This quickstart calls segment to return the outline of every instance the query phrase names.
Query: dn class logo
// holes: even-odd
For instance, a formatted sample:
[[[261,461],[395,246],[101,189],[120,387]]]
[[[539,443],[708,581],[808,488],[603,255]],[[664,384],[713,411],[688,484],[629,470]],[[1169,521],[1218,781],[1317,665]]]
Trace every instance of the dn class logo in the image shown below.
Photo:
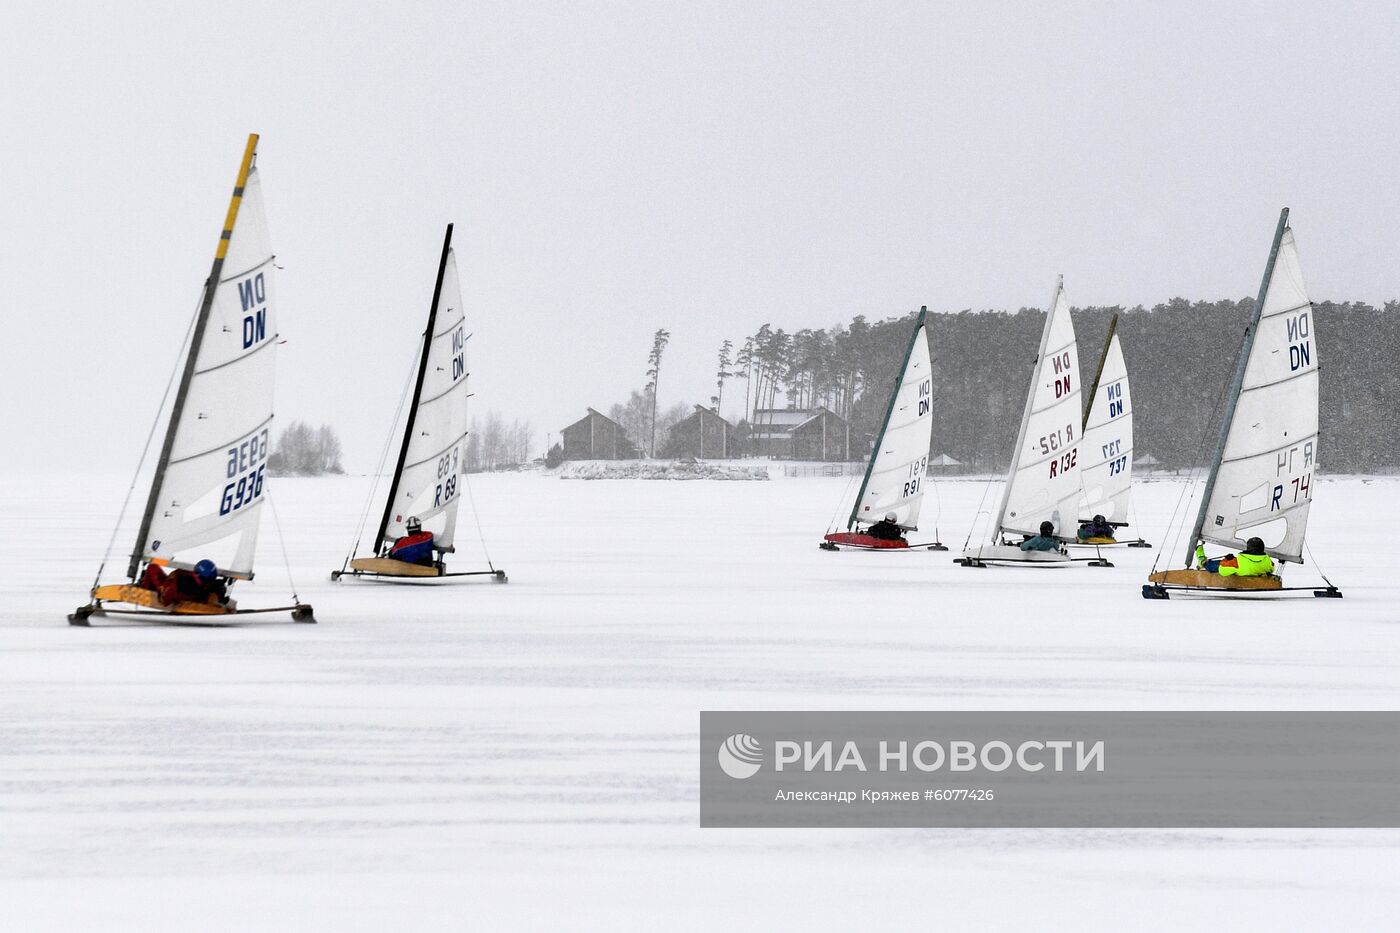
[[[718,751],[718,762],[722,770],[731,778],[744,779],[751,777],[760,770],[763,759],[763,747],[753,736],[741,733],[729,736],[721,745]]]

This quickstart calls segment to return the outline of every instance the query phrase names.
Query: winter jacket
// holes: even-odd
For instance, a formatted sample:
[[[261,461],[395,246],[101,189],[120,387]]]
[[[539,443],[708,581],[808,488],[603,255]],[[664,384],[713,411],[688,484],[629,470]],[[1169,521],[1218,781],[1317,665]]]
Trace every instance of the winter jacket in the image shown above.
[[[1047,536],[1037,535],[1024,541],[1020,545],[1020,549],[1024,551],[1053,551],[1058,550],[1060,543],[1056,537],[1052,536]]]
[[[882,520],[873,524],[866,530],[866,534],[879,540],[899,540],[903,538],[903,532],[897,524]]]
[[[1113,538],[1115,533],[1113,526],[1107,523],[1099,524],[1091,522],[1084,523],[1078,530],[1077,535],[1080,540],[1099,537],[1106,538]]]
[[[1232,566],[1225,561],[1221,562],[1218,572],[1223,576],[1262,576],[1270,574],[1274,571],[1274,561],[1266,554],[1256,555],[1245,553],[1239,553],[1235,555],[1235,565]]]
[[[168,606],[178,602],[209,603],[211,596],[223,601],[227,598],[227,590],[223,580],[216,578],[207,584],[190,571],[178,569],[168,574],[157,564],[148,564],[142,575],[139,586],[156,592],[163,604]]]
[[[431,532],[421,532],[417,534],[404,536],[398,539],[390,549],[388,556],[393,559],[410,563],[428,565],[433,564],[433,547],[434,537]]]

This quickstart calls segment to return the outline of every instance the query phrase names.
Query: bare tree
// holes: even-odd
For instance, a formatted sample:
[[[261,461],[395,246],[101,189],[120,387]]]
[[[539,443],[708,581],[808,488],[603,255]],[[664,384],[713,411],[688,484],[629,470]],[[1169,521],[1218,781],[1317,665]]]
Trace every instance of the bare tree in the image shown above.
[[[345,473],[341,462],[342,446],[333,428],[326,424],[314,429],[302,421],[293,421],[279,435],[274,451],[269,458],[268,466],[272,472],[285,475],[302,475],[309,476]]]
[[[669,342],[670,335],[668,331],[663,328],[658,330],[654,335],[653,347],[648,357],[649,367],[646,374],[649,380],[646,387],[650,396],[651,410],[651,424],[649,450],[649,456],[654,457],[655,453],[657,390],[659,379],[659,371],[663,353]]]
[[[717,385],[717,393],[713,400],[713,408],[718,413],[722,404],[723,391],[725,381],[735,375],[729,370],[732,363],[731,355],[733,348],[733,342],[727,339],[721,345],[718,358]]]

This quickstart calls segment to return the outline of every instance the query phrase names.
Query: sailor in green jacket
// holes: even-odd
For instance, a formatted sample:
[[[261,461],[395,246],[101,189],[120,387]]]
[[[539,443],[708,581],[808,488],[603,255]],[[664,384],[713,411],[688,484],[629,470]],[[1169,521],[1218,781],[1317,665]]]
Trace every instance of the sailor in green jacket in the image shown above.
[[[1219,559],[1207,559],[1203,545],[1198,545],[1196,550],[1197,568],[1205,571],[1218,573],[1223,576],[1236,576],[1247,577],[1271,575],[1274,571],[1274,562],[1265,552],[1264,542],[1258,537],[1252,537],[1247,541],[1245,551],[1238,554],[1231,554]]]

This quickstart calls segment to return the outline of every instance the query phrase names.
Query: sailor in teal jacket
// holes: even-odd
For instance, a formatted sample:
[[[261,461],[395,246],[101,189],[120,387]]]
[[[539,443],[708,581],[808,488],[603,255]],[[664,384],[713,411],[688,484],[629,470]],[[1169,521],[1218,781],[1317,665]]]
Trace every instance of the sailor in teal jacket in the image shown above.
[[[1052,522],[1047,521],[1040,523],[1038,535],[1028,538],[1020,544],[1020,550],[1025,551],[1054,551],[1059,549],[1060,543],[1055,536],[1055,528]]]

